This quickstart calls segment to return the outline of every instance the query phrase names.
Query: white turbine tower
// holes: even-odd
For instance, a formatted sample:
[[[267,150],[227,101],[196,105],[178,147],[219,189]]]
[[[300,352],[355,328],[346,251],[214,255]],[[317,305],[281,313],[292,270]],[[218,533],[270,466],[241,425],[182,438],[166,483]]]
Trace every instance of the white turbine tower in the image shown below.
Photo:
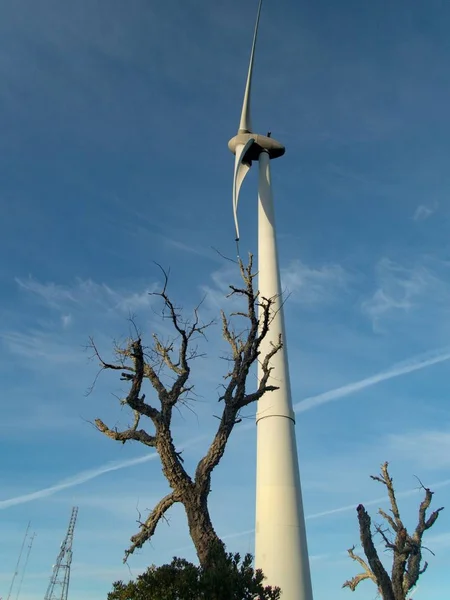
[[[297,452],[294,414],[291,395],[276,237],[275,222],[270,172],[270,160],[282,156],[285,152],[284,146],[271,137],[257,134],[252,131],[250,115],[250,98],[255,49],[262,3],[260,0],[257,15],[240,123],[237,135],[229,141],[229,148],[235,155],[235,163],[233,185],[233,207],[237,236],[239,240],[239,226],[237,216],[237,209],[241,185],[253,161],[259,161],[258,206],[258,283],[261,296],[267,298],[276,298],[274,320],[261,348],[262,357],[268,353],[272,343],[277,342],[281,333],[283,347],[272,359],[273,368],[270,383],[277,386],[279,390],[265,394],[259,401],[256,418],[257,426],[257,455],[255,565],[263,570],[269,584],[280,586],[283,600],[312,600],[312,590]]]

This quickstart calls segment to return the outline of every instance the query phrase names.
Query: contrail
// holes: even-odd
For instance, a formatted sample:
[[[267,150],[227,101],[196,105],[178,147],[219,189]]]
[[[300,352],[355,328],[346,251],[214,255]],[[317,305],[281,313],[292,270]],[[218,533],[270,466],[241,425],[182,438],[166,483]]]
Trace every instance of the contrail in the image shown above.
[[[305,517],[309,520],[315,519],[356,509],[357,503],[349,505],[311,514]],[[366,506],[377,505],[389,502],[389,498],[386,496],[360,503]],[[412,496],[420,492],[420,488],[413,488],[415,489],[407,490],[402,492],[396,493],[396,498]],[[450,479],[446,479],[429,486],[430,489],[435,490],[450,485]]]
[[[0,501],[0,510],[47,497],[66,489],[80,485],[107,473],[148,462],[157,459],[159,455],[155,452],[136,458],[110,462],[96,468],[83,471],[70,478],[65,479],[54,485],[34,492]],[[192,439],[181,445],[181,450],[202,441],[207,436],[203,435]]]
[[[356,382],[351,383],[318,395],[307,398],[295,404],[294,409],[296,413],[304,412],[326,403],[339,399],[387,380],[407,374],[446,361],[450,359],[450,351],[448,349],[419,355],[396,365],[388,370]],[[50,496],[63,490],[80,485],[109,472],[144,463],[155,459],[159,456],[156,452],[144,456],[123,461],[110,462],[95,469],[83,471],[72,477],[64,480],[52,486],[31,493],[0,501],[0,510]],[[207,436],[203,435],[184,442],[180,447],[187,448],[207,438]],[[254,423],[246,423],[236,431],[240,432],[254,427]],[[340,509],[332,509],[336,512],[342,512],[349,509],[347,506]],[[334,513],[327,511],[316,516],[323,516]],[[307,518],[317,518],[312,515]]]
[[[361,380],[354,382],[324,393],[309,397],[295,404],[294,409],[296,413],[304,412],[317,407],[323,404],[339,399],[387,380],[411,373],[448,360],[450,359],[450,351],[447,349],[436,352],[419,355],[406,361],[398,364],[387,370]]]
[[[72,477],[64,480],[52,486],[27,494],[0,501],[0,509],[3,509],[47,497],[65,489],[79,485],[96,478],[101,475],[113,471],[144,463],[156,459],[159,455],[156,452],[137,458],[120,461],[109,462],[97,468],[83,471]]]
[[[333,515],[357,509],[356,508],[359,503],[355,501],[355,503],[320,512],[309,514],[305,516],[305,520],[311,520]],[[221,536],[221,539],[228,539],[240,537],[251,534],[254,534],[255,530],[254,529],[250,529],[239,532],[234,532]],[[389,502],[389,498],[385,496],[363,502],[362,503],[365,507],[373,505],[381,505]],[[411,489],[396,493],[396,498],[402,498],[412,496],[420,493],[421,489],[419,488]],[[435,490],[450,485],[450,479],[446,479],[430,485],[429,488]]]

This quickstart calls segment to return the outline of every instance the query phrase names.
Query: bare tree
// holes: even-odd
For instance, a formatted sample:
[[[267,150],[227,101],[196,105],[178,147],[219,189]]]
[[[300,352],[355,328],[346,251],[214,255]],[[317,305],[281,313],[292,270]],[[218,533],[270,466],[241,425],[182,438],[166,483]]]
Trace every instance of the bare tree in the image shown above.
[[[129,394],[120,401],[134,412],[134,425],[123,431],[109,428],[100,418],[95,421],[97,429],[111,439],[124,443],[133,440],[155,449],[159,454],[163,473],[172,491],[158,502],[144,522],[140,522],[140,531],[131,537],[131,544],[125,553],[125,559],[152,537],[159,522],[174,503],[182,503],[185,509],[190,533],[201,565],[205,567],[224,557],[224,546],[214,530],[208,507],[208,500],[212,473],[224,454],[229,437],[238,421],[241,410],[255,402],[264,394],[278,388],[268,383],[271,370],[270,361],[282,346],[281,337],[266,356],[260,356],[261,343],[268,333],[273,314],[275,298],[262,298],[254,289],[253,262],[250,254],[248,265],[238,262],[243,285],[239,287],[230,286],[230,296],[242,297],[246,310],[230,315],[235,318],[244,318],[247,326],[238,334],[225,314],[221,312],[222,333],[231,350],[230,362],[231,368],[226,375],[220,400],[223,406],[216,433],[206,453],[198,463],[194,475],[189,475],[173,440],[171,426],[173,410],[183,404],[194,386],[190,383],[191,361],[198,356],[195,341],[210,324],[201,324],[198,307],[190,321],[182,318],[179,308],[174,305],[167,292],[168,276],[163,270],[165,281],[162,291],[157,294],[163,302],[163,317],[169,319],[174,330],[175,338],[166,343],[154,333],[151,348],[145,348],[138,334],[123,347],[115,347],[116,360],[111,363],[105,362],[101,357],[93,340],[91,346],[100,363],[101,370],[108,369],[121,371],[121,379],[130,382]],[[249,372],[260,361],[262,375],[254,391],[247,392]],[[156,402],[147,401],[142,390],[145,380],[151,384]],[[161,373],[162,366],[172,375],[171,386],[164,383]],[[140,428],[141,419],[145,420],[147,428]]]
[[[359,525],[361,543],[367,561],[354,553],[355,546],[348,550],[349,556],[363,568],[363,572],[344,583],[342,587],[347,587],[354,591],[361,582],[368,579],[374,582],[377,587],[379,595],[385,600],[407,600],[410,596],[409,592],[416,586],[419,578],[426,570],[429,564],[425,561],[422,565],[422,551],[427,549],[422,542],[424,533],[434,525],[443,507],[437,509],[427,516],[427,512],[432,500],[433,492],[419,483],[426,494],[419,507],[418,523],[413,533],[409,533],[401,519],[394,488],[393,481],[388,472],[388,464],[386,461],[381,467],[381,475],[370,477],[386,486],[391,508],[388,514],[380,508],[378,512],[385,521],[387,525],[375,524],[372,531],[371,519],[362,503],[356,508]],[[382,543],[386,550],[392,552],[392,568],[390,576],[380,559],[374,540],[376,534],[381,535]]]

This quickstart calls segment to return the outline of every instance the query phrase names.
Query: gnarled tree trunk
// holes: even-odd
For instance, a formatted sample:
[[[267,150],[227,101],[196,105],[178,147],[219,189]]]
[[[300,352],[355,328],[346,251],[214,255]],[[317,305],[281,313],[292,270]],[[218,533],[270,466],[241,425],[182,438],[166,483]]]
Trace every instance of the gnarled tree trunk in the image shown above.
[[[184,503],[189,527],[190,536],[194,544],[199,561],[202,566],[207,567],[214,566],[215,562],[225,557],[225,549],[222,542],[216,533],[212,524],[208,508],[207,497],[195,491],[188,501]]]
[[[354,547],[348,550],[349,556],[363,567],[363,572],[348,580],[342,585],[354,591],[360,582],[368,579],[374,581],[382,600],[408,600],[410,591],[416,586],[419,578],[425,571],[429,565],[426,561],[421,567],[422,555],[422,539],[425,531],[433,526],[444,507],[439,508],[431,513],[427,519],[426,512],[431,503],[433,492],[429,489],[422,486],[425,492],[425,496],[419,507],[419,517],[417,526],[412,535],[408,532],[401,519],[394,488],[393,481],[388,472],[388,464],[386,461],[381,467],[381,475],[370,477],[386,486],[391,507],[391,515],[379,508],[379,513],[387,523],[387,528],[376,524],[372,532],[371,519],[362,503],[357,508],[357,512],[361,542],[367,561],[354,553]],[[386,549],[393,553],[391,575],[387,572],[380,559],[373,539],[375,534],[380,535]]]
[[[99,419],[95,421],[97,429],[112,439],[124,443],[133,440],[156,449],[160,457],[163,473],[171,488],[171,493],[161,499],[140,526],[140,531],[131,538],[131,545],[125,553],[125,559],[152,537],[158,524],[173,504],[182,502],[186,512],[190,534],[202,567],[213,566],[225,557],[224,546],[213,528],[208,507],[212,471],[219,463],[225,451],[229,437],[238,421],[241,410],[275,388],[267,383],[271,372],[270,360],[282,346],[281,338],[272,348],[268,355],[260,357],[260,346],[269,329],[274,299],[261,298],[253,288],[252,256],[247,266],[238,261],[243,284],[240,288],[230,286],[231,294],[244,298],[245,310],[234,315],[247,320],[248,326],[244,334],[235,332],[225,314],[221,314],[222,332],[231,349],[231,369],[225,378],[227,384],[221,397],[223,408],[217,432],[206,454],[198,463],[194,477],[187,473],[172,438],[171,423],[173,408],[184,401],[194,386],[189,383],[190,363],[198,354],[190,346],[193,337],[201,335],[210,324],[202,325],[196,309],[192,322],[184,321],[167,294],[167,276],[160,296],[163,302],[163,316],[171,320],[177,339],[177,350],[174,341],[165,344],[154,334],[152,348],[145,351],[139,334],[123,348],[116,348],[117,361],[113,363],[104,362],[93,341],[90,342],[95,355],[100,361],[101,368],[121,371],[122,380],[130,381],[130,390],[121,403],[130,407],[134,414],[134,425],[125,431],[112,430]],[[252,393],[246,391],[247,380],[250,370],[258,360],[261,364],[263,375]],[[158,408],[148,402],[141,390],[145,380],[150,383],[158,399]],[[175,375],[172,387],[164,385],[159,375],[163,366]],[[151,434],[144,428],[138,429],[142,417],[149,422],[153,430]],[[258,308],[262,309],[258,318]]]

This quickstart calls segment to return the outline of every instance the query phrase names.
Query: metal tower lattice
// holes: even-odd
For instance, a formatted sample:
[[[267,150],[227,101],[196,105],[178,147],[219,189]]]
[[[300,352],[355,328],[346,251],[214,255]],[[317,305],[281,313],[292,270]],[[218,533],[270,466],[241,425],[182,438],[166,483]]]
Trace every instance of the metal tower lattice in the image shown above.
[[[31,537],[28,539],[30,539],[29,543],[26,557],[22,572],[22,573],[18,588],[16,595],[16,600],[19,600],[20,593],[25,576],[33,544],[34,538],[36,537],[36,533],[33,533]]]
[[[8,600],[10,600],[11,595],[13,588],[15,580],[19,572],[20,564],[25,544],[28,534],[30,528],[31,522],[29,522],[27,526],[26,532],[22,543],[19,555],[13,576],[8,594],[7,599]]]
[[[69,583],[70,579],[70,570],[72,559],[72,550],[74,530],[78,512],[78,507],[73,507],[71,516],[67,532],[65,538],[62,543],[60,549],[51,577],[44,600],[67,600],[68,596]]]

